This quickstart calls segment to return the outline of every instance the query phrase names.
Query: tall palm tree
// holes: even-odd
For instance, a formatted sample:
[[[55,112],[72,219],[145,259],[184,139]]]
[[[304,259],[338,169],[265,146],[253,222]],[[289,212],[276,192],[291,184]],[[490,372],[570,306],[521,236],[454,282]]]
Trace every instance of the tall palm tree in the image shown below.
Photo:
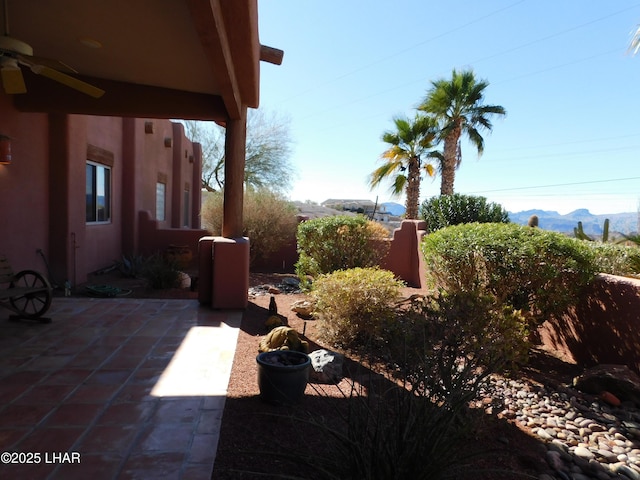
[[[439,153],[432,150],[438,134],[438,125],[434,118],[421,115],[417,115],[413,121],[403,117],[394,117],[395,131],[386,131],[382,136],[382,140],[391,146],[381,154],[381,158],[386,162],[370,175],[370,184],[371,188],[378,186],[384,179],[393,178],[391,190],[394,195],[399,195],[406,191],[406,209],[405,218],[410,219],[417,219],[420,193],[420,184],[423,170],[430,176],[434,175],[436,169],[429,163],[423,164],[422,157],[439,158]]]
[[[630,52],[634,55],[636,55],[640,49],[640,25],[635,32],[633,34],[628,50],[628,52]]]
[[[443,160],[440,171],[441,175],[441,195],[450,195],[454,193],[455,172],[461,162],[462,158],[460,141],[464,133],[475,146],[479,156],[483,153],[484,145],[484,140],[480,133],[481,128],[491,131],[492,127],[490,117],[494,115],[506,115],[506,111],[502,106],[494,105],[483,105],[483,97],[485,88],[489,85],[487,81],[477,81],[472,70],[457,72],[454,68],[451,80],[443,79],[432,82],[432,88],[428,91],[423,103],[417,108],[434,116],[439,121],[441,138],[444,142],[443,153]]]

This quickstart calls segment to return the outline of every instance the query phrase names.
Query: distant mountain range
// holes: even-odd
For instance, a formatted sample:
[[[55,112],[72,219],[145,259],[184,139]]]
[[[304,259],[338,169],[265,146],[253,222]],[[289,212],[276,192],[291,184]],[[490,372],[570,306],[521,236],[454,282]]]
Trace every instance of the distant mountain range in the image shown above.
[[[616,232],[625,234],[636,233],[638,230],[638,222],[639,216],[638,212],[594,215],[586,209],[579,209],[561,216],[558,212],[553,211],[533,210],[524,211],[515,213],[509,211],[509,217],[512,222],[524,225],[526,225],[529,219],[533,215],[537,215],[539,220],[539,227],[548,230],[556,231],[564,233],[573,233],[573,229],[577,226],[579,221],[582,222],[584,232],[588,234],[597,236],[602,235],[603,227],[605,219],[609,219],[610,224],[608,229],[611,233]]]
[[[639,216],[638,212],[594,215],[586,209],[579,209],[567,214],[562,215],[555,211],[533,210],[518,212],[508,212],[510,221],[525,226],[532,215],[537,215],[539,220],[539,227],[545,229],[573,235],[573,229],[577,227],[579,220],[583,225],[583,231],[589,235],[598,236],[602,235],[604,221],[608,218],[610,222],[609,229],[611,233],[616,232],[626,234],[637,233]],[[394,202],[381,203],[391,215],[402,216],[406,208],[402,205]]]

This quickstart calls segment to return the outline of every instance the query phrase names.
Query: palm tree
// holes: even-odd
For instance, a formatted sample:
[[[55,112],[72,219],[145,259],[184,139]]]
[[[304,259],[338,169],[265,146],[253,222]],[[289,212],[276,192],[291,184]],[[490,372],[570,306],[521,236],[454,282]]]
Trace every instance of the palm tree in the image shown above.
[[[460,142],[463,134],[474,144],[480,157],[484,148],[484,140],[479,131],[481,128],[491,131],[492,125],[489,119],[492,115],[506,115],[506,110],[500,105],[482,105],[484,90],[489,84],[485,81],[477,81],[472,70],[457,72],[454,68],[451,80],[442,79],[432,82],[432,88],[428,91],[423,103],[417,108],[432,115],[438,120],[440,127],[440,138],[444,141],[443,158],[441,165],[441,195],[450,195],[454,193],[455,170],[459,167],[462,159]]]
[[[425,155],[432,158],[439,158],[441,154],[432,150],[434,146],[433,142],[437,139],[438,127],[436,120],[432,117],[417,115],[413,121],[403,117],[394,117],[395,131],[386,131],[382,136],[382,140],[391,146],[380,156],[386,162],[370,175],[370,184],[371,188],[378,186],[383,179],[394,177],[391,190],[394,195],[399,195],[406,191],[406,209],[405,218],[410,219],[417,219],[420,193],[421,174],[423,169],[430,176],[434,176],[435,168],[429,162],[423,165],[421,156]]]
[[[628,52],[632,52],[633,55],[636,55],[640,49],[640,25],[634,33],[628,49]]]

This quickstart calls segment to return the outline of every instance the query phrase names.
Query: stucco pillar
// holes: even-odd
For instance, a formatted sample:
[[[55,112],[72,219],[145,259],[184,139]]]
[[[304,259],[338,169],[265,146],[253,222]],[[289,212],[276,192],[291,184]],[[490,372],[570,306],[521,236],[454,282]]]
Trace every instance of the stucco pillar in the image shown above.
[[[225,179],[222,235],[227,238],[241,238],[243,233],[243,202],[245,161],[247,108],[243,106],[240,117],[236,119],[229,119],[226,126],[225,149]]]
[[[227,120],[225,144],[225,178],[222,237],[204,237],[199,240],[199,302],[210,303],[212,308],[229,309],[243,309],[247,307],[248,301],[249,271],[249,239],[243,236],[243,204],[247,108],[243,107],[239,118]]]
[[[49,114],[49,240],[48,253],[52,279],[62,283],[66,279],[72,279],[72,267],[70,251],[70,240],[69,236],[70,226],[70,200],[72,196],[70,192],[70,167],[69,116],[64,114]]]

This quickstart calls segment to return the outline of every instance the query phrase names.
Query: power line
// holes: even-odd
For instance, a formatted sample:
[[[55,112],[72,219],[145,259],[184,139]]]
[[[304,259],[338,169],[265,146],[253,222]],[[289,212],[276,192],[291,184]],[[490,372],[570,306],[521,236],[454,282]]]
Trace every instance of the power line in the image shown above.
[[[480,191],[470,192],[468,193],[472,194],[491,193],[509,191],[518,191],[530,189],[535,189],[581,185],[603,183],[617,182],[622,181],[639,180],[640,177],[627,177],[629,178],[608,179],[604,180],[600,180],[577,182],[566,183],[546,185],[530,186],[525,186],[509,188],[497,189]]]

